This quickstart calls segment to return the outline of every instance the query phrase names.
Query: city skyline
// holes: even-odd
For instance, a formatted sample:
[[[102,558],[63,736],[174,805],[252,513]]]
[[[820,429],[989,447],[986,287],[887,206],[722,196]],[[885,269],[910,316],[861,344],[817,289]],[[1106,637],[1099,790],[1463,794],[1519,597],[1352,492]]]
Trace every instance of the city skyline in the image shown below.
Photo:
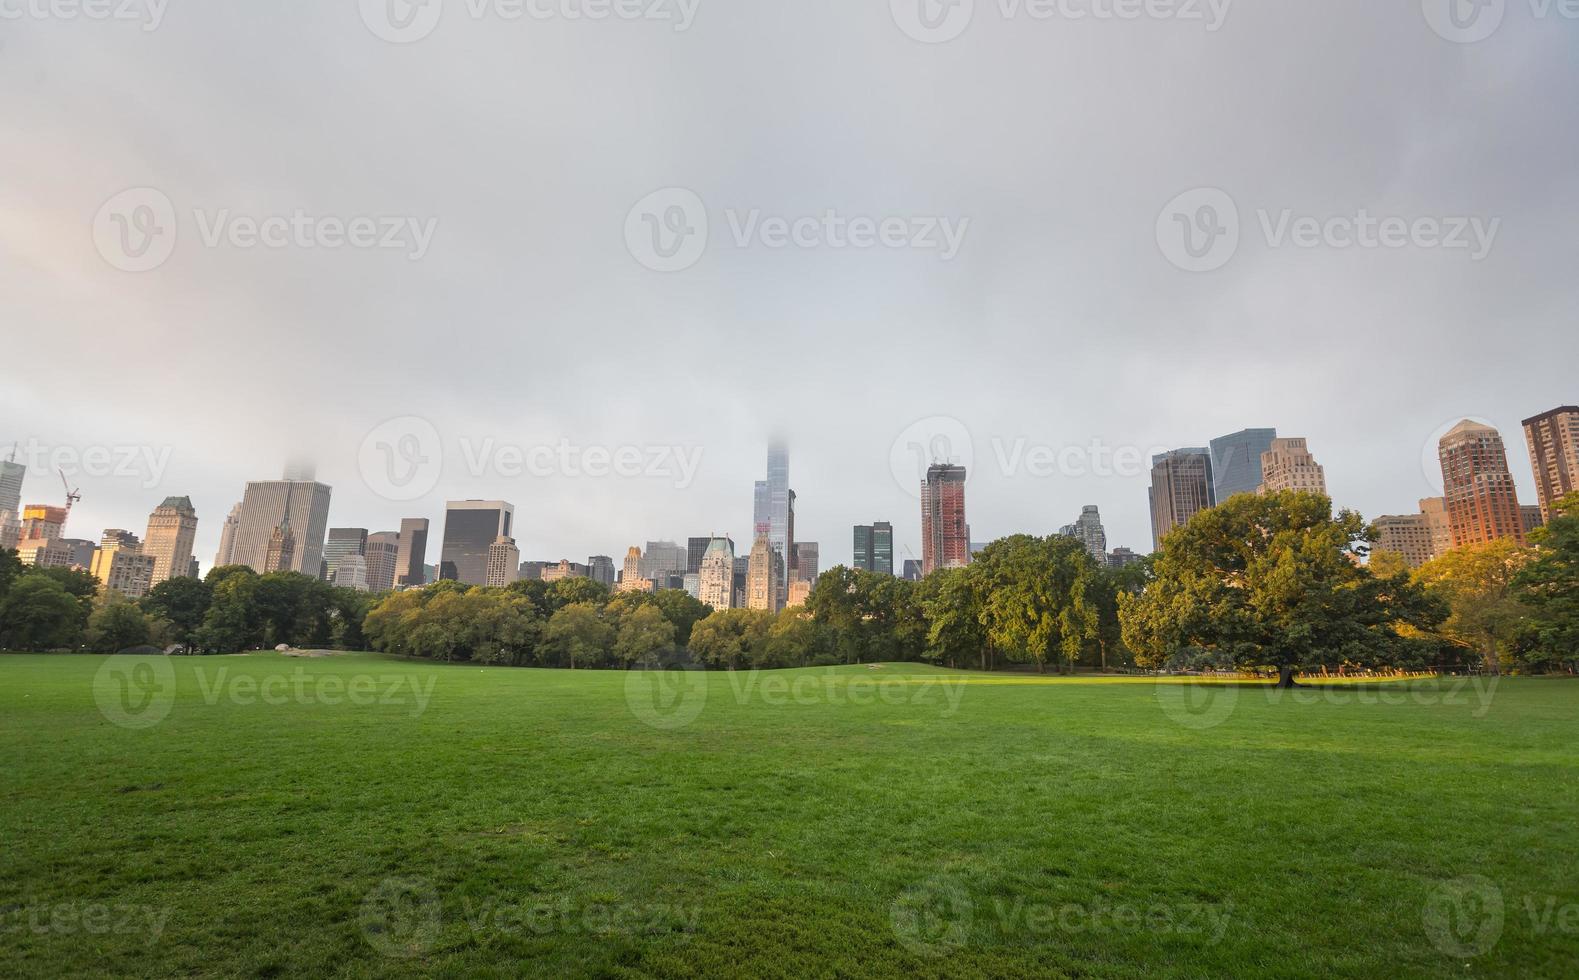
[[[556,562],[565,557],[579,561],[588,555],[603,552],[621,554],[624,545],[587,540],[598,537],[598,532],[592,532],[591,536],[565,535],[564,540],[570,541],[569,550],[562,553],[555,552],[552,546],[536,543],[553,535],[547,533],[541,538],[534,536],[520,543],[522,557]],[[1522,422],[1515,429],[1514,441],[1509,447],[1510,468],[1522,501],[1533,502],[1536,498],[1533,460],[1527,457],[1522,445],[1525,429]],[[195,545],[192,552],[204,570],[213,567],[205,541],[215,541],[214,550],[218,548],[226,517],[217,517],[204,521],[199,521]],[[840,555],[844,543],[849,541],[850,527],[859,526],[859,521],[855,524],[845,526],[840,534],[833,535],[830,544],[823,547],[824,558],[822,562],[823,569],[837,564],[852,565],[855,556],[853,546],[847,554]],[[911,546],[906,540],[907,535],[918,542],[913,552],[918,557],[921,552],[919,519],[911,521],[908,528],[904,520],[895,522],[894,541],[896,572],[900,556],[909,556]],[[391,506],[409,515],[391,522],[391,528],[382,532],[388,534],[396,533],[392,528],[410,525],[412,521],[428,521],[429,519],[409,516],[411,510],[424,508],[425,504],[421,501],[413,501],[406,505],[392,504],[369,489],[363,480],[357,480],[351,488],[354,495],[359,490],[382,502],[386,509]],[[976,537],[981,540],[988,540],[1008,534],[1019,533],[1054,534],[1062,530],[1055,517],[1049,515],[1041,525],[1032,527],[996,529],[988,535],[977,533]],[[76,538],[97,539],[103,529],[82,530],[89,525],[82,522],[83,509],[80,502],[71,513],[71,530],[65,533]],[[342,514],[343,505],[339,494],[329,487],[333,498],[330,515],[326,518],[322,517],[321,501],[315,499],[311,508],[313,520],[326,521],[338,524]],[[981,466],[969,469],[967,486],[976,486],[978,482],[991,483],[995,475],[1001,483],[1004,474],[991,472],[1002,460],[989,456],[986,468],[989,480],[978,481]],[[1119,505],[1103,504],[1104,524],[1123,525],[1133,521],[1127,521],[1121,515],[1117,521],[1109,521],[1107,515],[1110,511],[1122,515],[1131,509],[1128,505],[1134,501],[1121,501]],[[1145,540],[1128,541],[1109,533],[1109,543],[1112,548],[1131,548],[1143,554],[1150,549]],[[443,511],[440,511],[436,532],[428,544],[428,565],[436,565],[439,560],[436,554],[439,537],[443,533],[444,521]],[[1408,506],[1408,501],[1400,501],[1401,505],[1388,510],[1378,510],[1373,512],[1361,511],[1368,519],[1412,513],[1414,509]],[[312,462],[303,460],[299,454],[291,458],[295,461],[286,465],[288,470],[295,468],[295,475],[313,477],[315,472]],[[1078,488],[1082,481],[1077,478],[1052,481],[1037,476],[1023,475],[1009,478],[1025,482],[1059,482],[1068,487]],[[840,512],[858,512],[859,505],[836,497],[840,490],[836,486],[830,489],[835,496],[832,506]],[[29,469],[22,494],[22,506],[26,507],[34,503],[32,473]],[[1142,485],[1142,509],[1146,507],[1145,499],[1150,495],[1151,470],[1147,470],[1146,475],[1138,479]],[[676,547],[680,555],[684,555],[687,546],[670,542],[656,541],[645,535],[641,538],[651,544],[657,543]],[[1329,486],[1327,491],[1334,496],[1335,507],[1353,507],[1351,503],[1340,498]],[[247,480],[245,484],[255,486],[272,483],[277,486],[287,481],[275,480]],[[294,543],[299,559],[302,547],[312,547],[310,542],[304,543],[299,535]],[[544,523],[562,528],[565,522],[556,520],[550,514]],[[316,491],[325,486],[321,480],[303,482]],[[695,535],[675,534],[677,541],[683,542],[694,539]],[[637,484],[641,481],[609,478],[610,482]],[[1441,494],[1441,482],[1438,474],[1433,497]],[[915,501],[911,501],[904,509],[913,515],[916,509]],[[1326,459],[1330,454],[1331,447],[1323,447],[1321,459]],[[303,512],[301,502],[295,502],[292,508],[294,512]],[[1297,444],[1307,442],[1303,438],[1294,440],[1284,440],[1279,444],[1291,442]],[[659,515],[653,520],[657,523],[669,522],[668,518]],[[1422,464],[1423,466],[1440,465],[1435,458]],[[1558,407],[1546,410],[1542,414],[1559,411],[1562,403],[1555,403]],[[1432,481],[1422,475],[1422,485],[1430,485]],[[1133,483],[1137,480],[1119,480],[1120,485]],[[795,516],[797,523],[805,519],[798,512]],[[805,506],[797,501],[797,510],[803,510]],[[372,533],[373,523],[369,521],[367,529]],[[822,504],[822,492],[818,492],[818,502]],[[972,502],[978,499],[976,493],[971,493]],[[1431,447],[1434,458],[1436,445],[1434,441]],[[1453,426],[1442,426],[1444,433]],[[1337,481],[1340,485],[1344,482],[1340,474]],[[1242,436],[1246,433],[1233,433],[1235,437]],[[519,481],[500,481],[506,484]],[[1508,436],[1504,431],[1503,436],[1505,442]],[[1253,432],[1273,430],[1247,430]],[[529,528],[521,533],[531,533]],[[797,538],[802,538],[803,534],[797,533]],[[38,494],[42,498],[47,499],[46,495]],[[985,503],[990,507],[990,498]],[[1222,440],[1213,438],[1214,443]],[[45,505],[52,508],[56,505]]]

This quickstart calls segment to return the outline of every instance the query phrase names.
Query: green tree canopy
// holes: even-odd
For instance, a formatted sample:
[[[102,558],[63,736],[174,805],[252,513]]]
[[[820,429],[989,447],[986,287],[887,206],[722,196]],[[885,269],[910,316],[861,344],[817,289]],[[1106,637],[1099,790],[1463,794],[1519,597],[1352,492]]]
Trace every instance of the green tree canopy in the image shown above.
[[[1296,670],[1339,661],[1363,665],[1391,665],[1418,660],[1428,647],[1399,631],[1404,628],[1430,629],[1440,622],[1445,611],[1404,575],[1379,579],[1359,561],[1369,531],[1359,515],[1346,510],[1334,516],[1329,498],[1315,493],[1283,492],[1267,495],[1242,494],[1200,513],[1165,538],[1154,565],[1154,577],[1142,594],[1119,596],[1123,638],[1144,666],[1160,666],[1181,649],[1193,647],[1225,656],[1243,668],[1277,667],[1280,685],[1290,686]]]

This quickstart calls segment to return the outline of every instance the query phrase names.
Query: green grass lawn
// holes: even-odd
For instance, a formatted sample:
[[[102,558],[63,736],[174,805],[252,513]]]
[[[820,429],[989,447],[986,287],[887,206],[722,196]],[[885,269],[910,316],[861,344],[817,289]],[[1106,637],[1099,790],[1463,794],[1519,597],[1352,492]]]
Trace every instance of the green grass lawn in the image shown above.
[[[207,659],[0,656],[0,976],[113,975],[1034,976],[1574,976],[1579,964],[1579,683],[1557,680],[1338,686],[1276,697],[1268,688],[956,673],[906,665],[723,675],[652,676],[435,665],[364,656],[305,659],[270,654]]]

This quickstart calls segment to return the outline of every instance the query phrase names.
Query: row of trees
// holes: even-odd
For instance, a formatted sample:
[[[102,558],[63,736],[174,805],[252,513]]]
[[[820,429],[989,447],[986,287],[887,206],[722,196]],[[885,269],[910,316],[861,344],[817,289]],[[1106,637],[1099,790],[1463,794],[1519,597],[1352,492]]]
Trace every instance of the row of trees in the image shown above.
[[[1353,511],[1335,513],[1324,495],[1282,493],[1234,497],[1172,532],[1152,559],[1120,570],[1099,567],[1074,538],[1015,536],[993,542],[966,568],[941,570],[919,583],[837,566],[820,576],[806,605],[775,614],[741,609],[713,610],[681,591],[617,593],[589,579],[521,582],[500,590],[447,582],[376,598],[293,573],[260,575],[242,566],[213,569],[204,579],[169,579],[136,603],[98,596],[98,582],[85,572],[24,568],[10,552],[0,552],[0,648],[120,650],[145,645],[218,653],[287,645],[374,649],[435,660],[601,669],[682,657],[717,668],[780,667],[887,661],[921,661],[987,670],[1007,664],[1092,668],[1212,666],[1276,670],[1284,685],[1299,671],[1323,665],[1412,668],[1483,663],[1487,669],[1579,669],[1579,494],[1559,503],[1530,548],[1506,541],[1456,549],[1412,572],[1398,555],[1370,552],[1374,531]]]
[[[84,571],[23,567],[13,552],[0,550],[0,649],[38,651],[87,649],[106,653],[140,648],[177,649],[195,653],[230,653],[279,645],[361,648],[365,643],[361,628],[372,598],[355,590],[335,587],[308,576],[288,572],[260,575],[245,565],[213,568],[204,579],[173,578],[154,586],[147,595],[133,602],[113,593],[101,594],[99,579]]]
[[[364,634],[375,650],[441,660],[578,668],[618,667],[682,657],[710,667],[738,669],[922,660],[954,666],[990,667],[1002,663],[1115,665],[1126,662],[1118,622],[1118,594],[1144,586],[1144,569],[1104,570],[1073,539],[1019,536],[992,543],[969,568],[941,572],[919,583],[838,566],[819,577],[807,605],[776,613],[743,609],[713,610],[681,591],[615,593],[587,579],[516,583],[506,588],[468,587],[449,582],[388,595],[369,610]]]

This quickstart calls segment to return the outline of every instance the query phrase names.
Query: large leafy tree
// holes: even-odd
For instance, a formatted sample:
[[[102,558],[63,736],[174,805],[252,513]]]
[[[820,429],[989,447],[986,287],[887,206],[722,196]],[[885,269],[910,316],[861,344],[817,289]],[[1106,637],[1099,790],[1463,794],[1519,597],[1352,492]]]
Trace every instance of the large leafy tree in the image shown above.
[[[1124,640],[1144,666],[1161,666],[1178,651],[1192,647],[1222,655],[1243,668],[1277,668],[1280,686],[1293,686],[1296,671],[1324,663],[1345,662],[1363,665],[1394,665],[1422,658],[1428,643],[1405,635],[1410,627],[1429,630],[1440,622],[1446,611],[1403,574],[1381,579],[1357,560],[1365,554],[1369,530],[1359,515],[1346,510],[1334,515],[1329,498],[1315,493],[1282,492],[1268,495],[1239,495],[1200,513],[1165,538],[1154,564],[1154,578],[1140,595],[1120,595],[1120,614]]]
[[[626,612],[621,619],[613,649],[615,657],[621,664],[630,665],[654,662],[674,649],[676,640],[676,628],[665,616],[657,603],[641,605]]]
[[[982,600],[977,588],[978,576],[971,573],[970,568],[940,569],[919,583],[917,595],[927,626],[925,655],[928,660],[956,668],[975,662],[983,671],[989,668],[989,645],[982,621]]]
[[[544,636],[545,645],[550,654],[558,658],[559,663],[570,668],[598,666],[605,660],[614,644],[616,636],[615,628],[605,617],[597,603],[581,602],[568,605],[555,612],[549,621]]]
[[[1520,571],[1534,558],[1530,550],[1507,538],[1481,544],[1460,546],[1430,560],[1415,573],[1415,580],[1446,603],[1451,612],[1440,631],[1453,642],[1478,652],[1489,672],[1500,672],[1503,653],[1511,653],[1511,646],[1528,621],[1528,610],[1515,583]]]
[[[15,551],[6,549],[0,548],[0,603],[4,600],[11,586],[25,571],[26,567],[22,564]]]
[[[706,616],[713,610],[683,590],[662,590],[655,594],[654,602],[669,623],[673,625],[675,634],[673,642],[683,648],[689,643],[690,635],[695,624]]]
[[[106,653],[115,653],[132,647],[145,646],[150,640],[150,629],[148,619],[135,603],[116,597],[98,607],[90,618],[86,632],[86,643],[91,651]]]
[[[1087,594],[1096,565],[1079,541],[1062,535],[1045,538],[1019,535],[995,541],[975,557],[969,569],[981,597],[981,619],[991,646],[1012,661],[1033,663],[1042,671],[1053,656],[1075,661],[1087,639],[1096,640],[1097,613]]]
[[[203,624],[212,600],[213,589],[206,581],[184,577],[175,577],[155,585],[141,601],[142,610],[150,617],[167,622],[174,642],[188,648],[195,646],[197,634]]]
[[[727,609],[716,611],[696,624],[692,631],[690,651],[701,662],[711,666],[733,670],[751,666],[756,663],[766,642],[774,617],[766,611],[745,609]]]
[[[1537,549],[1534,559],[1521,569],[1515,579],[1515,585],[1528,610],[1536,642],[1533,657],[1544,664],[1561,663],[1573,666],[1579,659],[1579,493],[1567,496],[1553,505],[1548,525],[1536,531],[1533,539]]]
[[[17,579],[0,605],[0,648],[29,651],[45,651],[77,647],[82,639],[84,620],[78,598],[69,593],[54,576],[39,574],[24,574]]]

